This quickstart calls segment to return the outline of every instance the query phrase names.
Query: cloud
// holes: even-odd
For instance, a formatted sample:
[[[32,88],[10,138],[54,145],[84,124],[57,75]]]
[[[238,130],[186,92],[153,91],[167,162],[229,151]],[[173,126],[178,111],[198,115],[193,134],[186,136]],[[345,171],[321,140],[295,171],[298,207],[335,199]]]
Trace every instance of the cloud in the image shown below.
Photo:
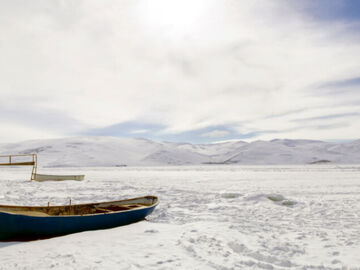
[[[276,136],[319,139],[356,138],[360,116],[341,119],[342,129],[331,119],[317,119],[316,126],[334,126],[323,133],[314,127],[294,120],[302,118],[313,118],[337,114],[350,114],[360,111],[360,98],[358,81],[360,66],[360,46],[356,18],[341,12],[335,13],[331,3],[325,14],[313,13],[311,1],[236,1],[231,0],[187,1],[176,0],[177,11],[162,0],[154,0],[156,5],[150,6],[148,0],[132,1],[37,1],[31,4],[23,0],[5,0],[0,2],[0,43],[1,105],[11,100],[11,108],[2,105],[3,118],[11,119],[12,129],[6,129],[3,121],[3,140],[15,140],[23,137],[23,128],[31,130],[29,137],[36,139],[41,125],[42,137],[79,134],[84,135],[140,136],[163,139],[203,142],[211,138],[200,136],[220,128],[229,132],[226,139],[243,138],[264,139]],[[191,9],[191,26],[184,19],[171,13],[178,11],[182,14]],[[165,7],[162,16],[157,5]],[[30,119],[37,119],[32,127]],[[337,95],[330,95],[329,88]],[[32,100],[24,105],[25,99]]]
[[[299,12],[304,13],[308,16],[315,20],[322,20],[330,23],[334,21],[338,21],[353,22],[360,21],[360,17],[359,13],[360,5],[359,1],[343,0],[331,0],[333,1],[325,0],[319,0],[315,1],[309,0],[304,0],[292,3]]]
[[[134,130],[130,132],[133,134],[140,134],[149,133],[149,130],[145,129],[140,129],[138,130]]]
[[[153,137],[161,131],[164,127],[156,124],[136,121],[127,121],[129,122],[120,123],[108,126],[101,127],[92,129],[85,129],[82,131],[82,135],[108,136],[120,136],[124,137],[133,136],[142,136]]]
[[[331,88],[348,87],[355,86],[360,87],[360,77],[354,77],[356,78],[352,78],[344,80],[337,81],[333,81],[326,83],[319,88]]]
[[[360,113],[356,112],[351,112],[351,113],[333,114],[320,116],[304,118],[296,119],[292,120],[295,122],[307,122],[319,120],[333,119],[351,117],[358,117],[360,114]]]
[[[224,130],[213,130],[213,131],[201,134],[200,136],[202,137],[215,138],[221,138],[226,136],[230,134],[228,131]]]
[[[7,141],[12,134],[13,134],[15,140],[26,140],[36,138],[60,137],[62,136],[75,135],[80,131],[87,127],[63,110],[58,110],[47,107],[46,99],[36,98],[19,98],[17,99],[8,99],[4,101],[0,101],[0,121],[2,129],[2,133],[0,139]]]
[[[319,86],[315,91],[321,95],[333,95],[342,96],[343,98],[347,96],[348,98],[349,99],[360,101],[360,90],[359,92],[360,84],[360,77],[354,77],[356,78],[344,79],[346,80],[330,81],[325,83]]]

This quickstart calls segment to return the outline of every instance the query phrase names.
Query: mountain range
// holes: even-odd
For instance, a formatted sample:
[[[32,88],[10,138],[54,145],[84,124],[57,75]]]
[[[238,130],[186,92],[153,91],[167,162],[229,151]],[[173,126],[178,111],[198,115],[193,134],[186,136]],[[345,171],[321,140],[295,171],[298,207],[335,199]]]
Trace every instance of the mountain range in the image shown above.
[[[322,141],[306,140],[275,139],[270,141],[256,141],[252,142],[236,141],[207,144],[200,144],[165,142],[157,142],[142,138],[94,137],[77,137],[57,139],[24,141],[17,143],[6,143],[0,144],[0,154],[28,154],[33,153],[38,155],[39,165],[46,167],[66,167],[123,166],[148,166],[181,165],[222,164],[270,165],[283,164],[319,164],[323,163],[338,164],[360,164],[360,140],[344,143],[331,143]]]

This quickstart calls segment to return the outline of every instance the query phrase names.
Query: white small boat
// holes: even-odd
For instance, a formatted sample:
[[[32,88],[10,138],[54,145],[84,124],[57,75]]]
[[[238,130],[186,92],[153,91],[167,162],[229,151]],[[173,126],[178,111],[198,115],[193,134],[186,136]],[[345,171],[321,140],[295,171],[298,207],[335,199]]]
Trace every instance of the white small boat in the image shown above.
[[[86,175],[55,175],[37,174],[33,174],[33,181],[43,182],[44,181],[60,181],[71,180],[80,181],[84,180],[85,176]]]

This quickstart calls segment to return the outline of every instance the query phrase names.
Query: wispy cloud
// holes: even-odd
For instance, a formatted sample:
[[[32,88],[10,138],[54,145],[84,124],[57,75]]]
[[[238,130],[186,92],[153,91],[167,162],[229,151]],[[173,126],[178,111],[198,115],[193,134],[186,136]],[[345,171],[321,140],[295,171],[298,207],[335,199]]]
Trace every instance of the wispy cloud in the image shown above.
[[[108,126],[90,129],[86,129],[82,131],[82,135],[108,136],[121,136],[125,137],[132,136],[144,136],[153,138],[165,127],[161,125],[142,122],[134,121],[129,121],[127,122],[121,123]]]
[[[340,21],[345,22],[356,22],[360,21],[360,14],[359,16],[360,5],[359,1],[345,0],[319,0],[315,1],[309,0],[304,0],[302,1],[295,1],[292,3],[297,10],[303,14],[305,14],[315,20],[322,20],[328,23]]]
[[[216,138],[221,138],[225,137],[229,135],[229,132],[225,130],[215,130],[205,133],[201,134],[201,137]]]
[[[30,98],[8,99],[4,102],[0,100],[0,120],[2,131],[0,139],[5,141],[9,140],[9,136],[13,134],[15,140],[24,140],[36,138],[60,137],[61,136],[75,135],[82,130],[86,128],[86,125],[70,115],[67,111],[50,108],[46,105],[46,100],[42,100],[41,98],[34,97]]]
[[[310,122],[316,120],[320,120],[335,119],[342,118],[353,117],[357,118],[360,114],[359,112],[351,112],[351,113],[333,114],[326,115],[313,117],[304,118],[296,119],[292,120],[295,122]]]
[[[360,87],[360,77],[354,77],[356,78],[352,78],[338,81],[332,81],[322,85],[320,88],[338,88],[349,87],[356,86]]]

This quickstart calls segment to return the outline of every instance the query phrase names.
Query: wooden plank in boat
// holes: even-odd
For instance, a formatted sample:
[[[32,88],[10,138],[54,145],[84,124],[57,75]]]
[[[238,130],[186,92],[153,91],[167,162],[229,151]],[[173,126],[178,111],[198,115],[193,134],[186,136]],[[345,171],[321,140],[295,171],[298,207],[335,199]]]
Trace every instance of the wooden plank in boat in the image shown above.
[[[39,217],[46,217],[50,216],[50,215],[44,212],[38,211],[2,211],[0,212],[6,213],[18,215],[34,216]]]

